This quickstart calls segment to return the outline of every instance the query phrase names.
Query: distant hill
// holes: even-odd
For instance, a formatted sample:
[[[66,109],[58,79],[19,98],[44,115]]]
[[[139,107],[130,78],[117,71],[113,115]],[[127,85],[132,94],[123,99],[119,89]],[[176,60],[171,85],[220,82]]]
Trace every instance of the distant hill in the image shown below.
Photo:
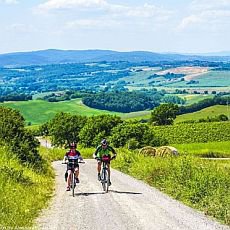
[[[170,54],[163,54],[144,51],[122,52],[113,51],[109,50],[60,50],[50,49],[46,50],[27,52],[21,52],[4,54],[0,54],[0,66],[14,66],[37,65],[49,64],[70,63],[75,63],[107,61],[109,62],[114,61],[121,61],[138,62],[151,61],[155,62],[166,61],[192,61],[197,60],[202,61],[230,61],[230,56],[206,56],[192,55]]]

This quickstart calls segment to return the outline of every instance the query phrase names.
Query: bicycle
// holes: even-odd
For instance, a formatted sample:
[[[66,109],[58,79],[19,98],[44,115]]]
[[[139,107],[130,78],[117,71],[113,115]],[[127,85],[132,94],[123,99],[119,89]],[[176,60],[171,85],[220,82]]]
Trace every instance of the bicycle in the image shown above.
[[[76,182],[75,171],[75,167],[73,167],[77,164],[76,163],[85,163],[84,161],[78,161],[78,160],[77,158],[77,162],[76,161],[76,159],[69,159],[68,162],[62,162],[62,164],[69,164],[71,172],[70,179],[70,187],[72,191],[72,195],[74,198],[75,194],[74,191],[76,186]]]
[[[102,168],[100,176],[101,178],[101,182],[103,190],[107,193],[110,185],[109,186],[110,179],[108,171],[108,164],[112,159],[113,161],[114,157],[110,158],[110,156],[102,156],[101,160],[102,162]]]

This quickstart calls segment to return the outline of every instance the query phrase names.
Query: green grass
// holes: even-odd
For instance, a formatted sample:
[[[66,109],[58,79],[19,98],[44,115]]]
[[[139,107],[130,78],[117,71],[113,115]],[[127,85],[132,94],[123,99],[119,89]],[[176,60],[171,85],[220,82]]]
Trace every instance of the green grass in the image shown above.
[[[158,157],[148,157],[123,149],[118,152],[117,159],[112,164],[113,167],[139,179],[144,181],[176,199],[181,201],[186,204],[201,211],[207,215],[214,217],[225,224],[230,225],[230,192],[229,194],[230,186],[230,167],[227,167],[220,163],[215,161],[209,161],[200,159],[192,156],[186,155],[175,157],[168,157],[164,158]],[[228,165],[230,163],[224,163]]]
[[[19,110],[25,119],[27,123],[30,122],[34,125],[37,124],[41,124],[46,122],[54,117],[56,113],[61,112],[68,112],[74,114],[89,116],[95,115],[108,114],[120,114],[118,113],[112,112],[94,109],[88,107],[83,104],[82,105],[81,99],[77,99],[75,100],[59,102],[49,102],[41,100],[34,100],[22,102],[14,102],[0,103],[0,105],[10,107]]]
[[[190,120],[196,120],[198,121],[200,119],[210,117],[210,118],[213,117],[217,116],[221,114],[225,114],[226,116],[230,117],[230,106],[222,105],[216,105],[214,106],[208,107],[199,111],[191,113],[180,115],[176,117],[175,122],[176,123],[178,123]]]
[[[54,117],[56,113],[61,112],[68,112],[72,114],[87,116],[100,115],[104,114],[117,115],[124,119],[128,119],[132,118],[143,119],[150,117],[150,111],[145,111],[126,113],[122,113],[114,112],[103,110],[94,109],[87,106],[82,103],[81,99],[76,99],[74,100],[58,102],[49,102],[41,100],[35,100],[20,102],[12,102],[0,103],[0,106],[5,106],[13,108],[19,110],[25,119],[25,120],[28,125],[29,121],[32,125],[31,129],[36,129],[36,125],[42,124],[48,121]]]
[[[222,87],[224,86],[229,87],[230,85],[230,71],[211,71],[209,72],[204,74],[197,77],[198,78],[194,79],[199,81],[199,86],[212,87],[212,86],[217,87]]]
[[[178,94],[177,96],[181,97],[185,99],[186,99],[186,105],[190,105],[194,103],[196,103],[202,100],[209,98],[213,98],[213,95],[200,94],[196,95],[198,94],[182,94],[184,95]]]
[[[230,155],[230,141],[226,141],[222,142],[218,142],[200,143],[182,144],[174,144],[173,146],[178,149],[179,153],[185,154],[183,153],[188,153],[192,155],[204,157],[215,157],[217,158],[228,157],[229,159]]]
[[[34,224],[34,219],[39,215],[40,210],[47,206],[49,198],[52,196],[54,184],[54,175],[49,167],[47,173],[38,173],[30,168],[21,165],[16,158],[12,157],[14,155],[9,156],[9,152],[5,147],[0,147],[0,229],[4,228],[17,229],[26,227],[30,227]]]

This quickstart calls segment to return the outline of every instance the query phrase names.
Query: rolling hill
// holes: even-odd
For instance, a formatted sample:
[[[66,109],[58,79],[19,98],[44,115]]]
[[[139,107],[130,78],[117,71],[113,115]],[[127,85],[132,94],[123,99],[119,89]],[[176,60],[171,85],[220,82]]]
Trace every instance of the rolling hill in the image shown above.
[[[144,51],[120,52],[108,50],[65,50],[49,49],[45,50],[26,52],[20,52],[14,53],[0,54],[0,66],[15,66],[38,65],[49,64],[72,63],[94,62],[107,61],[109,62],[114,61],[119,61],[140,62],[149,61],[153,62],[170,61],[193,61],[197,60],[202,61],[230,61],[230,56],[206,56],[192,55],[170,54],[163,54]]]

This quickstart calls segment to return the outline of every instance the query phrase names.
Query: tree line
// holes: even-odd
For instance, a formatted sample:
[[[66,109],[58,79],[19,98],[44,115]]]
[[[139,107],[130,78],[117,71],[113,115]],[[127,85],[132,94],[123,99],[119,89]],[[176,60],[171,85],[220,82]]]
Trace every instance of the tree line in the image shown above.
[[[213,98],[208,98],[193,104],[186,106],[182,106],[179,108],[178,115],[183,114],[195,112],[208,107],[216,105],[226,105],[230,103],[230,97],[228,96],[219,96],[217,95]]]
[[[96,147],[100,143],[101,139],[106,138],[112,143],[114,147],[123,147],[128,145],[129,148],[139,148],[147,145],[156,146],[167,144],[167,139],[155,136],[152,127],[154,125],[166,125],[173,124],[176,114],[178,110],[178,106],[173,104],[162,104],[153,110],[151,119],[149,123],[144,124],[137,121],[123,121],[120,117],[111,115],[104,115],[88,117],[61,112],[61,113],[56,114],[54,118],[40,127],[39,134],[45,136],[51,136],[52,144],[55,146],[68,146],[72,142],[79,142],[84,147]]]
[[[130,92],[118,92],[114,91],[116,92],[106,92],[108,93],[102,92],[88,95],[82,98],[83,103],[88,106],[94,108],[104,110],[105,110],[128,113],[129,112],[141,111],[143,110],[152,109],[157,106],[159,105],[159,96],[157,93],[151,96],[144,94],[146,93],[136,91]]]

